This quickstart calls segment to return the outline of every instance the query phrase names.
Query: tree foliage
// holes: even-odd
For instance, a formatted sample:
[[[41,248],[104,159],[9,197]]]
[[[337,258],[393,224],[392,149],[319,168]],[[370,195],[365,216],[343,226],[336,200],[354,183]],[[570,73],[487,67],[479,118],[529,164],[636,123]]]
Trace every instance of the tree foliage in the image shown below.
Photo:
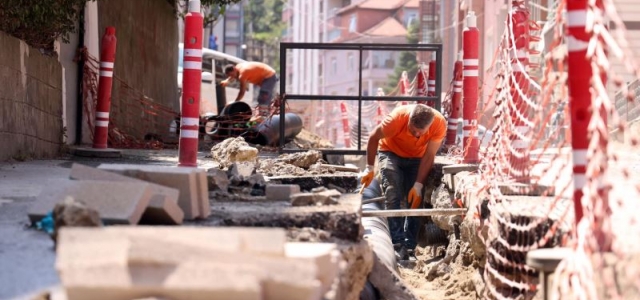
[[[213,23],[217,22],[220,16],[224,15],[227,7],[234,4],[241,2],[243,0],[201,0],[201,6],[205,12],[204,19],[204,25],[205,27]],[[177,14],[183,18],[188,12],[188,0],[181,1],[179,0],[168,0],[171,2],[173,1],[177,8]]]
[[[0,3],[0,31],[3,31],[24,41],[31,46],[49,51],[53,49],[53,43],[56,39],[61,38],[63,42],[68,42],[69,34],[75,32],[80,16],[81,9],[87,1],[96,1],[93,0],[2,0]]]
[[[399,55],[399,62],[394,69],[394,73],[390,75],[388,81],[385,93],[388,93],[394,90],[397,86],[403,72],[407,71],[409,77],[409,81],[413,80],[417,73],[419,65],[417,59],[417,53],[414,51],[402,51]],[[418,44],[419,40],[419,22],[415,21],[409,24],[407,38],[407,44]]]
[[[282,20],[282,12],[285,4],[285,0],[254,0],[252,1],[247,1],[245,7],[245,33],[247,38],[260,42],[255,44],[264,44],[266,51],[264,59],[269,63],[278,71],[279,65],[279,44],[281,40],[283,31],[287,26]]]

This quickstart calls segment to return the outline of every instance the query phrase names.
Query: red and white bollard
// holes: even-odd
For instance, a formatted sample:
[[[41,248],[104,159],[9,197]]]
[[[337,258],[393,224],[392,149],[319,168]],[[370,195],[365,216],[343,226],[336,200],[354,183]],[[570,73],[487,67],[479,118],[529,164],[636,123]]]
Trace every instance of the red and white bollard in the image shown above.
[[[436,81],[436,53],[434,52],[433,51],[431,59],[429,63],[428,74],[428,78],[427,85],[428,87],[427,92],[427,96],[432,96],[430,97],[436,96],[436,87],[435,89]],[[427,105],[433,108],[435,108],[435,101],[429,101],[428,100]]]
[[[178,166],[191,167],[197,166],[197,160],[199,129],[199,110],[201,90],[202,62],[203,15],[199,12],[201,8],[199,0],[189,0],[189,11],[185,17],[183,76],[183,92],[181,106],[182,115],[180,125],[179,156],[179,161]]]
[[[399,88],[400,88],[399,92],[401,96],[408,96],[410,85],[408,78],[408,73],[404,70],[399,81]],[[406,101],[402,101],[401,100],[400,105],[406,105],[409,103]]]
[[[582,202],[584,193],[583,189],[588,181],[586,176],[588,160],[587,156],[590,140],[588,127],[591,120],[593,106],[591,90],[591,81],[593,74],[591,60],[587,55],[587,49],[593,33],[588,32],[586,27],[587,19],[588,0],[573,0],[567,2],[567,20],[568,70],[569,110],[571,117],[571,136],[573,151],[574,208],[577,225],[584,215]],[[606,140],[599,143],[599,147],[606,149],[607,145]],[[599,188],[599,192],[606,200],[606,190]],[[602,1],[595,1],[598,7],[602,8]],[[602,235],[595,232],[599,240],[603,239]],[[607,79],[604,73],[601,77],[604,83]],[[601,186],[601,180],[595,179]],[[599,245],[606,248],[611,245]],[[602,117],[606,121],[606,114]],[[605,200],[603,204],[607,205]]]
[[[453,88],[451,110],[450,114],[448,118],[448,128],[446,138],[446,145],[450,146],[455,145],[456,141],[457,132],[458,124],[458,118],[460,118],[462,105],[461,101],[462,97],[463,75],[462,76],[463,68],[463,56],[461,51],[458,55],[457,60],[454,65],[454,75]]]
[[[343,128],[343,132],[345,145],[346,149],[351,147],[350,138],[350,132],[349,123],[348,112],[346,104],[344,101],[341,101],[340,104],[342,122]]]
[[[424,65],[420,64],[417,72],[415,82],[416,80],[416,96],[421,97],[427,96],[428,94],[427,81],[427,77],[425,74]],[[416,103],[423,104],[427,104],[428,101],[424,100],[420,100]]]
[[[525,101],[529,96],[529,81],[526,75],[528,64],[529,64],[528,53],[530,45],[530,36],[529,13],[523,2],[519,1],[512,1],[513,8],[510,14],[513,35],[509,43],[511,51],[511,61],[513,72],[513,76],[509,81],[511,98],[513,101],[514,108],[511,113],[511,121],[514,126],[513,131],[510,136],[510,140],[515,151],[511,151],[509,159],[510,167],[510,175],[515,181],[524,183],[529,182],[529,153],[530,141],[528,137],[529,128],[523,119],[529,119],[529,106]]]
[[[477,28],[477,19],[474,11],[469,11],[466,20],[466,27],[463,32],[463,127],[463,135],[464,163],[479,163],[479,141],[477,137],[477,119],[476,112],[479,95],[479,82],[478,78],[479,74],[479,32]]]
[[[100,57],[100,66],[98,88],[98,97],[96,109],[93,148],[98,149],[106,149],[108,142],[108,130],[112,88],[114,64],[115,60],[117,39],[116,39],[114,27],[107,27],[102,39],[102,47]]]

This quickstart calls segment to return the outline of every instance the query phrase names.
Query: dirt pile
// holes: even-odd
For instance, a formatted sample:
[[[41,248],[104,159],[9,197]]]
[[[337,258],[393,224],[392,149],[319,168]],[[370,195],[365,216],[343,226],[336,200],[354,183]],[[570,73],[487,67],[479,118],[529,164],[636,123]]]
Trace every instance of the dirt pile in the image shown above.
[[[215,145],[211,149],[211,154],[213,161],[219,164],[221,168],[226,168],[237,162],[254,162],[258,155],[258,149],[249,145],[242,137],[237,137],[235,138],[229,138]]]
[[[470,248],[461,242],[459,252],[452,260],[449,264],[442,263],[443,255],[434,254],[434,252],[444,252],[442,246],[433,249],[430,245],[424,248],[418,247],[416,250],[417,264],[412,268],[400,268],[401,277],[413,288],[415,293],[422,299],[465,300],[480,299],[483,292],[484,286],[481,275],[472,252]]]
[[[304,176],[317,175],[334,174],[338,175],[353,174],[353,172],[347,172],[339,171],[332,167],[325,164],[327,164],[322,158],[321,152],[314,150],[290,154],[284,154],[276,158],[268,159],[260,159],[257,163],[257,171],[267,177],[284,176]]]
[[[303,128],[301,132],[294,138],[294,140],[286,145],[287,148],[302,149],[313,149],[334,148],[334,145],[329,141]]]

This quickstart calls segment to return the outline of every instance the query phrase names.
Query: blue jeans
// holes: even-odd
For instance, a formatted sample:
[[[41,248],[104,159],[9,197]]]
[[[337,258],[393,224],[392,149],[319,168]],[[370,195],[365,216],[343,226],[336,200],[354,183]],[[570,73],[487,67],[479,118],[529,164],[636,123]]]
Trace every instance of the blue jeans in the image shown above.
[[[367,188],[363,192],[363,199],[369,199],[379,197],[383,195],[386,197],[384,208],[388,210],[392,209],[409,208],[407,196],[414,184],[417,176],[420,163],[420,158],[403,158],[398,156],[391,152],[381,152],[378,153],[378,164],[380,169],[379,178],[375,178]],[[420,224],[419,217],[389,217],[388,222],[393,244],[402,244],[408,249],[414,249],[417,245],[417,236]]]

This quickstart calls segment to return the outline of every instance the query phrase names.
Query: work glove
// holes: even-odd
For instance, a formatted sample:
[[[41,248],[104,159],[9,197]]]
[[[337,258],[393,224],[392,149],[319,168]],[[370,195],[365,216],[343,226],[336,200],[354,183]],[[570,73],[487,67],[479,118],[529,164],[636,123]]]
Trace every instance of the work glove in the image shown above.
[[[361,182],[362,186],[361,193],[364,189],[364,188],[368,186],[372,181],[374,177],[374,166],[372,165],[367,165],[366,169],[360,174],[361,176]]]
[[[414,185],[410,191],[408,197],[408,202],[411,208],[411,209],[415,209],[419,208],[422,202],[422,192],[423,184],[419,183],[420,182],[415,182]]]

